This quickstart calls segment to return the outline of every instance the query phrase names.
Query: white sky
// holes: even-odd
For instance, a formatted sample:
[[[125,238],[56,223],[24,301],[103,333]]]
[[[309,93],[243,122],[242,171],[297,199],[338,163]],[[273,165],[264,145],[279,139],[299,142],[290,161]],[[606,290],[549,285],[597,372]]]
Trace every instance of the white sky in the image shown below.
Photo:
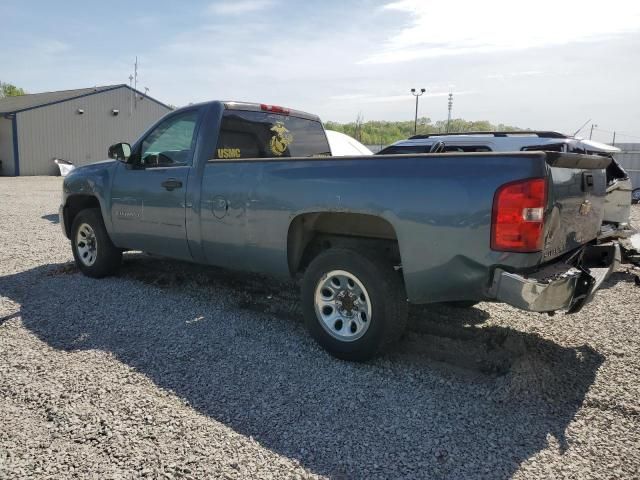
[[[534,2],[448,0],[403,0],[396,2],[369,0],[301,2],[282,0],[254,0],[182,2],[127,2],[115,0],[105,5],[74,1],[64,2],[17,2],[0,6],[5,27],[0,32],[0,80],[15,83],[33,92],[127,82],[136,53],[140,61],[140,87],[149,86],[151,95],[162,101],[179,105],[210,99],[233,99],[281,104],[317,113],[325,120],[353,121],[360,111],[365,119],[412,119],[414,103],[408,89],[426,87],[419,113],[434,120],[446,118],[447,92],[454,92],[454,116],[472,120],[483,119],[526,127],[574,132],[588,118],[598,125],[597,138],[608,141],[612,130],[640,136],[640,0],[579,1],[567,0],[538,0]]]

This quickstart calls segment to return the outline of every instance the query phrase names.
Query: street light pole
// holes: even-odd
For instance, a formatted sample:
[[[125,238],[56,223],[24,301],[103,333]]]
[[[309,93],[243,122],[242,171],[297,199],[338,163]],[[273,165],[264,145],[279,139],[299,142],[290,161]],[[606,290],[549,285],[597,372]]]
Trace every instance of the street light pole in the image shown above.
[[[414,87],[411,90],[412,96],[413,94],[416,98],[415,112],[414,129],[414,136],[417,132],[417,128],[418,108],[418,99],[421,95],[425,93],[426,90],[423,88],[421,88],[419,94]]]
[[[449,92],[448,99],[448,115],[446,127],[446,133],[449,133],[449,129],[451,120],[451,114],[453,102],[453,94]]]

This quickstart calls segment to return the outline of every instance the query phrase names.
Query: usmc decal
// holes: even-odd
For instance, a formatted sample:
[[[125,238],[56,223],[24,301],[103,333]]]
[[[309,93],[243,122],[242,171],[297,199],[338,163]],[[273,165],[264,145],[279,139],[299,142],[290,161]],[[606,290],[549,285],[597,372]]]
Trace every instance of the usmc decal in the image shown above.
[[[240,158],[241,156],[241,150],[238,148],[218,148],[217,151],[217,158],[222,159],[227,159]]]
[[[274,134],[271,138],[270,143],[270,148],[273,155],[281,157],[293,140],[293,136],[281,121],[277,121],[273,127],[270,130],[274,132]]]

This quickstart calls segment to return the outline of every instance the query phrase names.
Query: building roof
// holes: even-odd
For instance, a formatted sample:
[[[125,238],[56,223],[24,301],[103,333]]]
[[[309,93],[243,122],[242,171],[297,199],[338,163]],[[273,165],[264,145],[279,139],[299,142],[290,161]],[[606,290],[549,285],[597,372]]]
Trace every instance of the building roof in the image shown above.
[[[116,84],[118,85],[99,86],[88,88],[28,94],[20,96],[0,98],[0,114],[9,114],[37,108],[78,98],[104,92],[121,88],[132,88],[125,84]],[[170,109],[168,106],[136,90],[138,94],[150,99]]]

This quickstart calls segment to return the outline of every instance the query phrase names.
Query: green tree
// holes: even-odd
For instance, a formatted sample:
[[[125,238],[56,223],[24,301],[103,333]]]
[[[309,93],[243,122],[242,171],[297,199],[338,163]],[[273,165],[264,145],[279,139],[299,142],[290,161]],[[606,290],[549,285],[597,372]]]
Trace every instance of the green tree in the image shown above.
[[[369,145],[379,145],[383,146],[414,135],[414,120],[393,122],[387,121],[371,121],[363,122],[360,113],[356,122],[342,123],[328,121],[324,124],[326,129],[338,131],[358,139],[363,143]],[[475,131],[501,131],[508,130],[519,131],[523,129],[502,124],[495,125],[486,120],[478,121],[469,121],[462,119],[451,119],[448,131],[452,133]],[[447,133],[447,120],[441,120],[434,122],[428,117],[420,117],[417,124],[417,134]]]
[[[27,94],[25,90],[14,85],[9,83],[0,82],[0,98],[15,96],[19,96]]]

